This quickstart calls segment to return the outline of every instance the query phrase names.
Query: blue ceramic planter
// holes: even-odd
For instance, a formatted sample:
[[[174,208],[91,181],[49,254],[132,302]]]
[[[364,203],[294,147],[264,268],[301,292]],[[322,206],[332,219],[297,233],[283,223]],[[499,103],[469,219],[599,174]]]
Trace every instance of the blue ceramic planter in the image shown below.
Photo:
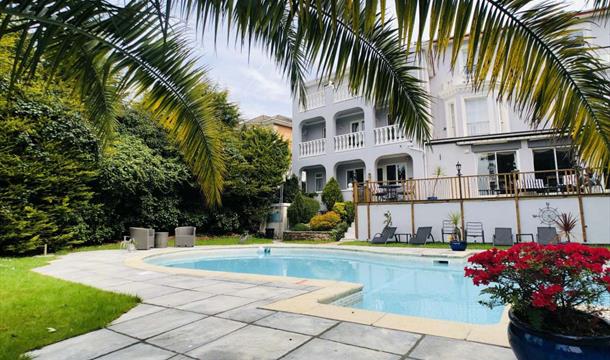
[[[463,241],[450,241],[449,244],[452,250],[455,251],[465,251],[467,247],[467,242]]]
[[[509,342],[516,357],[520,360],[610,360],[610,336],[596,337],[577,337],[560,335],[533,330],[516,318],[511,311],[509,313],[510,321],[508,332]]]

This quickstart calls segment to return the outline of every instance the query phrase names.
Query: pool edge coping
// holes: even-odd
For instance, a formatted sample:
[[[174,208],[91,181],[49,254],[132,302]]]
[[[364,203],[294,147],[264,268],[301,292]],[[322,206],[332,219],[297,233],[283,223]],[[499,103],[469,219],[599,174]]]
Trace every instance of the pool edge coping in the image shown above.
[[[330,304],[336,300],[362,290],[362,284],[338,281],[267,275],[215,271],[169,267],[147,263],[145,259],[162,255],[248,248],[258,248],[258,245],[236,245],[200,246],[192,248],[175,248],[155,249],[154,253],[135,253],[124,261],[125,265],[143,270],[183,275],[218,278],[230,281],[250,281],[262,284],[269,282],[279,282],[318,287],[318,289],[287,299],[277,301],[260,307],[262,309],[314,316],[340,321],[344,321],[427,335],[439,336],[500,346],[509,347],[507,333],[508,321],[508,307],[505,308],[499,322],[495,324],[474,324],[402,315],[341,306]],[[324,245],[323,249],[329,249],[366,252],[376,254],[398,255],[418,257],[433,257],[463,259],[474,252],[463,253],[458,256],[448,256],[445,250],[439,249],[438,255],[434,255],[434,249],[426,249],[425,253],[419,252],[396,252],[394,248],[362,249],[362,246]],[[321,249],[314,244],[265,244],[264,247],[289,248],[304,248]]]

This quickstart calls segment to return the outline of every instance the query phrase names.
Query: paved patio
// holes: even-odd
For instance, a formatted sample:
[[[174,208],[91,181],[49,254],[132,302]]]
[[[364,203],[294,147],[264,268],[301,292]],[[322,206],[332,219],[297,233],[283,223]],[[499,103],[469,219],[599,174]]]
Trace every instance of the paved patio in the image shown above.
[[[326,359],[374,360],[397,359],[477,359],[494,360],[515,359],[511,349],[472,342],[412,333],[310,316],[260,309],[261,306],[316,290],[318,288],[290,283],[227,280],[219,277],[198,277],[139,270],[125,266],[124,261],[130,254],[124,251],[96,251],[69,254],[47,266],[37,269],[40,273],[89,285],[106,290],[138,295],[143,302],[104,328],[51,345],[29,353],[35,359],[152,359],[214,359]]]

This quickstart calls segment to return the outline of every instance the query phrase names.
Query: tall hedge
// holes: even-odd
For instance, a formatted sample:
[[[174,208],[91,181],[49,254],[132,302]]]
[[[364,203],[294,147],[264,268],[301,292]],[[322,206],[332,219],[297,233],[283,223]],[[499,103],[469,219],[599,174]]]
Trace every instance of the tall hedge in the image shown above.
[[[303,195],[299,190],[295,196],[293,201],[289,207],[287,213],[290,225],[293,226],[300,223],[306,224],[319,212],[320,205],[317,200],[308,197]]]
[[[343,202],[343,195],[340,188],[339,184],[335,178],[331,177],[326,184],[323,189],[322,194],[322,201],[325,205],[328,211],[331,211],[333,207],[336,202]]]

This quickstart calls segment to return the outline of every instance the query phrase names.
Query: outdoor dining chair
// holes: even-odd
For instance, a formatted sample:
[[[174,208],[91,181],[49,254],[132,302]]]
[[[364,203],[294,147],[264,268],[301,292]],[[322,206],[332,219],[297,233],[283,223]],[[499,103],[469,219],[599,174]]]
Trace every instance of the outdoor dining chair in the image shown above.
[[[511,228],[495,228],[493,237],[492,241],[494,246],[511,246],[514,244],[512,230]]]
[[[481,222],[466,222],[465,237],[467,242],[469,238],[474,238],[476,243],[476,238],[481,238],[483,245],[485,242],[485,235],[483,225]]]
[[[442,237],[442,241],[444,244],[445,236],[451,235],[452,237],[455,232],[455,225],[450,221],[452,220],[443,220],[442,225],[441,233]]]

